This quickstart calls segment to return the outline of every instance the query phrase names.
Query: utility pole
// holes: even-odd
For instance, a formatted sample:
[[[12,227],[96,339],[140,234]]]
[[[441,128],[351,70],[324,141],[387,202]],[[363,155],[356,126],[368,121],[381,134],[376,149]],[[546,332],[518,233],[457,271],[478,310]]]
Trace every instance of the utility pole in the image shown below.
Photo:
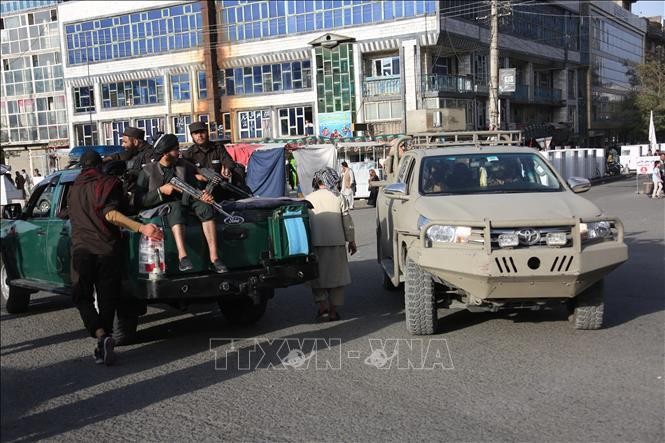
[[[499,83],[499,61],[498,38],[499,29],[498,22],[499,17],[498,4],[498,0],[491,0],[490,29],[490,74],[489,97],[489,110],[490,130],[499,130],[498,89]]]

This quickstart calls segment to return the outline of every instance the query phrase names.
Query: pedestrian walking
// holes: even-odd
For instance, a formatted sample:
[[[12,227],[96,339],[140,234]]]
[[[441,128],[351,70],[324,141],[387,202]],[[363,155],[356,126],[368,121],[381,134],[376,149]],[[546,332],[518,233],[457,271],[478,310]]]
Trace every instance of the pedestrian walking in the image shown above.
[[[19,171],[16,171],[14,180],[16,189],[21,192],[22,198],[25,199],[26,197],[25,182],[25,178],[21,175]]]
[[[347,250],[352,255],[356,253],[357,249],[355,242],[354,226],[353,221],[349,213],[345,198],[339,194],[338,188],[340,180],[339,174],[333,169],[328,167],[315,172],[312,183],[313,191],[305,198],[314,206],[310,213],[310,218],[312,245],[317,256],[319,273],[318,278],[309,283],[312,289],[314,301],[319,304],[316,317],[319,322],[340,320],[340,316],[336,309],[344,304],[344,288],[351,283],[347,254]]]
[[[662,161],[658,160],[654,162],[654,166],[652,171],[653,191],[651,198],[661,198],[663,195],[663,178],[661,170],[661,162]]]
[[[98,341],[94,353],[95,363],[110,365],[115,361],[114,348],[115,344],[111,336],[118,300],[122,292],[121,277],[122,267],[120,250],[121,246],[121,227],[137,232],[157,240],[162,238],[162,231],[154,224],[142,224],[130,219],[119,211],[124,197],[121,183],[117,178],[103,175],[101,171],[102,159],[100,155],[91,149],[82,155],[80,160],[82,171],[73,184],[68,194],[67,208],[62,216],[69,217],[71,224],[71,274],[73,303],[77,307],[85,327],[90,335]],[[98,311],[94,304],[94,292],[96,292]]]
[[[22,175],[25,181],[24,187],[27,195],[29,196],[33,188],[33,184],[31,176],[27,173],[25,169],[21,169],[21,175]]]
[[[369,177],[368,182],[369,190],[370,194],[367,202],[369,206],[375,207],[378,194],[379,188],[375,186],[372,186],[372,182],[379,181],[379,177],[374,169],[369,169]]]
[[[347,202],[348,209],[352,210],[354,206],[354,197],[356,185],[354,172],[348,165],[346,161],[341,162],[342,170],[342,175],[341,192],[343,196]]]

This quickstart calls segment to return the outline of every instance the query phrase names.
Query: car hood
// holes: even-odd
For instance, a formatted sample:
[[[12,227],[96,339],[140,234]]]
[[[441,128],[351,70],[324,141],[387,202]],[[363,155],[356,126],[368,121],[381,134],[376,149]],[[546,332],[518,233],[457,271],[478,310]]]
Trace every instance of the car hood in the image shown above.
[[[601,215],[601,210],[591,202],[570,192],[563,192],[510,194],[463,195],[453,196],[421,196],[416,203],[416,207],[419,213],[433,221],[440,220],[479,221],[486,219],[493,221],[528,220],[540,221],[544,220],[597,217]]]

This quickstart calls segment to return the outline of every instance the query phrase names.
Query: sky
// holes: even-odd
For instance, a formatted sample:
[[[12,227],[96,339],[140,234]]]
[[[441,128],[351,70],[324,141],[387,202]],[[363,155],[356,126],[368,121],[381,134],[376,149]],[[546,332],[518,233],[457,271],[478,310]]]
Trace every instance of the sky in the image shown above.
[[[632,5],[632,12],[639,16],[661,16],[665,19],[665,0],[640,0]]]

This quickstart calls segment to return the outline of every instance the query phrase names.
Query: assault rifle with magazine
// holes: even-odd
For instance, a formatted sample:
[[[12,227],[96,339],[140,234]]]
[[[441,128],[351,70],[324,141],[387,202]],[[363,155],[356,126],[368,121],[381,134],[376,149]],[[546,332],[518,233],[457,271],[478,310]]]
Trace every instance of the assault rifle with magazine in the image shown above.
[[[177,177],[172,177],[169,183],[182,192],[189,195],[195,199],[211,205],[216,211],[225,216],[224,222],[227,224],[239,224],[244,222],[243,218],[239,216],[230,214],[223,209],[222,204],[217,202],[209,203],[202,200],[205,191],[199,189],[183,181]]]
[[[252,197],[252,195],[241,188],[233,184],[220,174],[208,168],[199,168],[198,172],[205,177],[208,181],[206,188],[207,192],[212,195],[213,189],[218,186],[224,190],[232,193],[242,199]]]

